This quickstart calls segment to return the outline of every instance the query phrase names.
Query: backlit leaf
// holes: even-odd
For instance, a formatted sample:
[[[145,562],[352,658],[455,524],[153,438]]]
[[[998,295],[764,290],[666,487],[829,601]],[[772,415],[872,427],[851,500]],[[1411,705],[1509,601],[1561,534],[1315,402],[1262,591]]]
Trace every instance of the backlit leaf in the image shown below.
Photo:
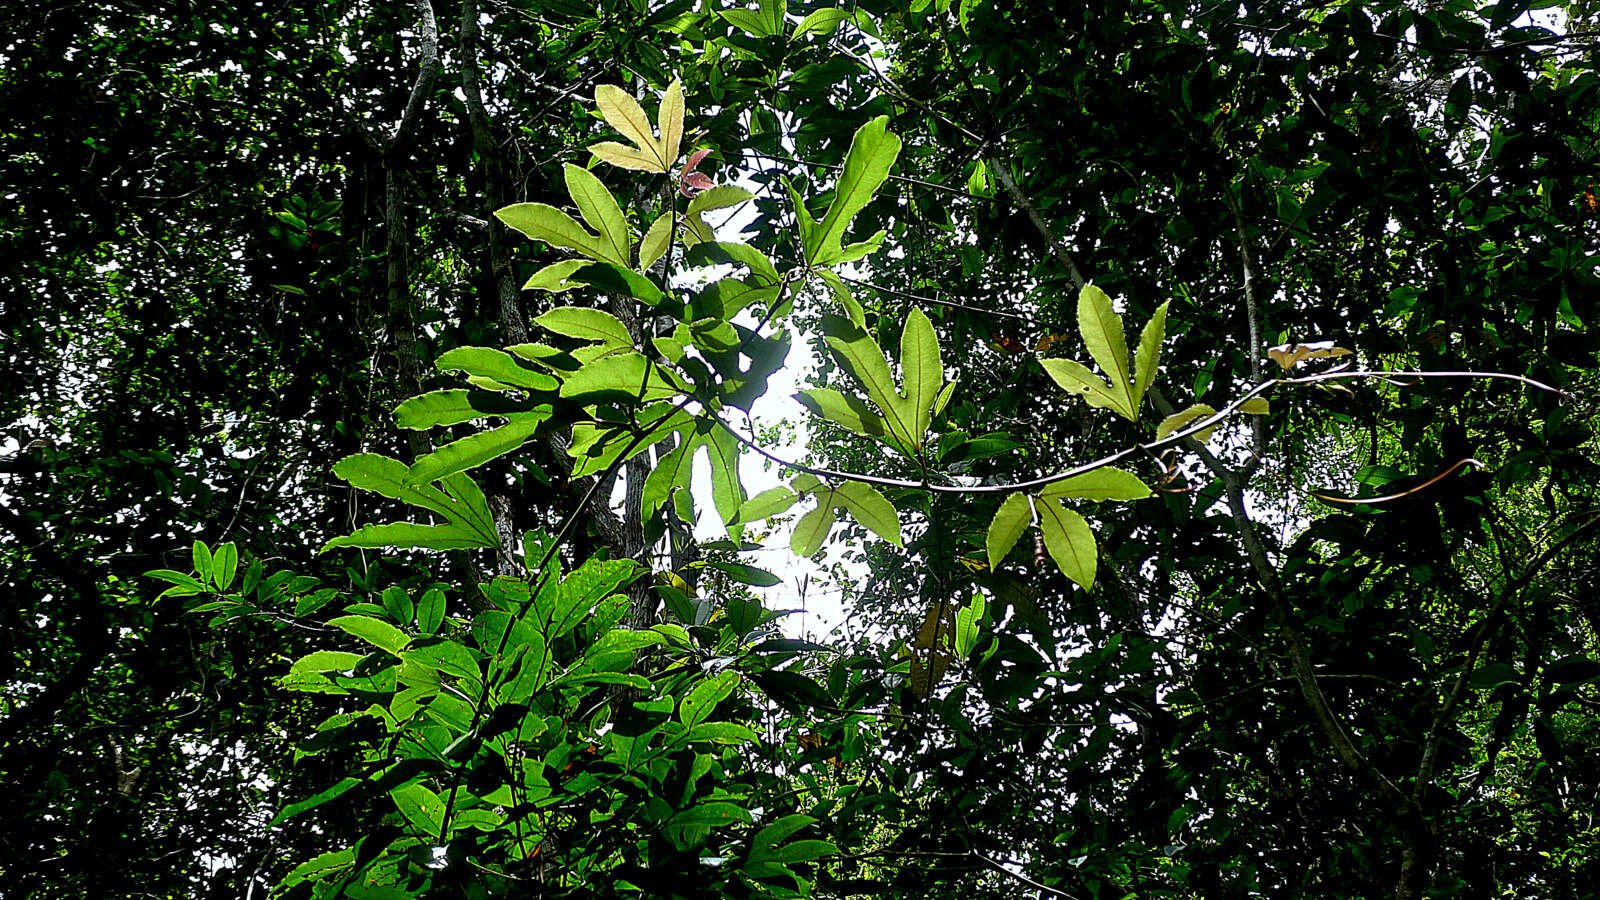
[[[533,319],[536,324],[555,333],[591,342],[598,342],[609,347],[633,347],[634,341],[627,328],[618,318],[602,310],[580,307],[560,307],[549,311]]]
[[[1158,441],[1163,440],[1173,433],[1182,430],[1197,421],[1216,415],[1216,410],[1209,405],[1195,404],[1162,420],[1157,428],[1156,437]],[[1191,436],[1203,443],[1208,440],[1216,426],[1210,426]]]
[[[1022,493],[1012,493],[1002,502],[991,521],[986,534],[986,551],[990,569],[995,571],[1031,522],[1032,510],[1027,496]]]
[[[1078,307],[1078,321],[1081,333],[1090,354],[1110,381],[1111,392],[1119,397],[1119,405],[1112,408],[1136,420],[1137,401],[1133,394],[1129,370],[1128,353],[1121,316],[1115,313],[1109,296],[1097,286],[1085,285],[1080,292]]]
[[[804,236],[803,243],[806,261],[811,265],[831,265],[841,260],[843,253],[841,243],[845,232],[853,219],[870,201],[887,177],[902,146],[900,138],[888,130],[888,116],[879,116],[862,126],[854,135],[835,192],[834,198],[820,225]]]
[[[1097,565],[1097,549],[1093,533],[1082,516],[1063,507],[1057,499],[1041,498],[1036,502],[1041,530],[1047,551],[1063,574],[1087,590],[1093,583]]]
[[[1104,467],[1050,484],[1041,491],[1040,497],[1059,499],[1073,499],[1130,501],[1143,499],[1152,495],[1152,490],[1133,474],[1113,467]]]
[[[1142,332],[1135,358],[1135,382],[1133,390],[1133,399],[1135,407],[1142,403],[1143,399],[1154,379],[1159,367],[1160,350],[1165,336],[1165,327],[1170,301],[1161,304],[1146,324]]]

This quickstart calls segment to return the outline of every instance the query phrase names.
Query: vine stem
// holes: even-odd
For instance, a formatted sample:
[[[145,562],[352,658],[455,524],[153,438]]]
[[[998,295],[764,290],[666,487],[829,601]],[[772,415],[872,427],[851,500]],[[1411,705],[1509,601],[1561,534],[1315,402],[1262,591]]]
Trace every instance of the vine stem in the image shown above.
[[[1570,393],[1523,376],[1495,372],[1455,371],[1438,372],[1375,370],[1341,370],[1302,377],[1273,379],[1256,385],[1221,410],[1159,440],[1138,444],[1069,469],[1025,481],[994,485],[945,485],[823,468],[786,459],[771,452],[708,409],[701,413],[726,430],[740,443],[775,464],[793,471],[807,473],[825,479],[855,481],[883,487],[924,490],[934,493],[959,494],[991,494],[1033,490],[1138,456],[1175,446],[1233,416],[1242,405],[1277,386],[1314,384],[1338,380],[1414,378],[1474,378],[1508,380],[1571,399]]]

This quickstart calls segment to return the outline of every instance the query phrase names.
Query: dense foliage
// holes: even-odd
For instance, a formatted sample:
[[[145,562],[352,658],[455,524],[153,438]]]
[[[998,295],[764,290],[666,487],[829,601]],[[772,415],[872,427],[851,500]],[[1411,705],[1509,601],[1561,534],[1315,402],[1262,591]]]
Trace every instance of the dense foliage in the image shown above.
[[[1,369],[0,546],[8,602],[0,643],[0,776],[16,809],[0,833],[0,871],[16,897],[207,896],[1583,897],[1600,878],[1600,609],[1595,404],[1600,83],[1587,4],[1360,2],[1269,9],[1162,0],[1079,8],[945,0],[845,5],[606,2],[134,5],[108,1],[17,10],[2,57]],[[826,637],[784,631],[801,575],[750,564],[758,545],[822,559],[803,589],[838,591],[852,627]],[[758,417],[789,408],[809,448],[787,457]],[[809,382],[788,404],[770,387],[810,356]]]

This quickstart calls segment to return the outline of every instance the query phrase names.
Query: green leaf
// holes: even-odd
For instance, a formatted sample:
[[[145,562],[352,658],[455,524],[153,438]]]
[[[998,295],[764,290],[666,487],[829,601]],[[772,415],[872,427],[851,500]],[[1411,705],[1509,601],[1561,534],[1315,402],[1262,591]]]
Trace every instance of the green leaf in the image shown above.
[[[955,651],[958,658],[964,659],[970,656],[974,649],[979,635],[979,627],[986,611],[986,602],[982,594],[974,594],[971,602],[956,612]]]
[[[1143,499],[1152,495],[1152,490],[1133,474],[1113,467],[1104,467],[1050,484],[1042,490],[1039,496],[1056,499],[1073,499],[1130,501]]]
[[[193,566],[201,581],[206,582],[211,581],[214,568],[213,555],[205,543],[197,539],[192,545],[191,551]]]
[[[724,671],[703,681],[690,690],[680,703],[678,713],[679,720],[685,725],[691,727],[706,720],[710,715],[717,703],[728,697],[738,685],[740,677],[736,672]]]
[[[809,14],[796,25],[790,36],[790,40],[796,40],[807,35],[814,34],[825,37],[831,35],[841,23],[850,17],[850,12],[843,9],[820,9]]]
[[[419,630],[426,635],[436,633],[444,618],[446,599],[444,593],[437,588],[429,588],[418,600],[416,606],[416,618]]]
[[[826,341],[841,363],[864,388],[868,396],[883,412],[890,436],[906,447],[920,446],[920,434],[913,435],[917,421],[915,415],[906,416],[908,405],[902,401],[883,352],[872,338],[847,319],[830,315],[823,318],[823,327]]]
[[[1082,397],[1093,407],[1108,408],[1128,419],[1137,421],[1137,411],[1128,403],[1126,395],[1109,387],[1105,381],[1078,362],[1065,359],[1041,359],[1040,364],[1055,382],[1066,392]]]
[[[506,225],[530,238],[556,246],[577,251],[593,259],[605,259],[599,237],[591,233],[565,212],[544,203],[518,203],[496,210],[495,215]]]
[[[496,546],[498,542],[486,540],[483,536],[461,525],[421,525],[409,522],[367,525],[348,535],[330,539],[318,552],[323,553],[343,547],[376,548],[412,548],[442,550],[466,549]]]
[[[448,475],[473,469],[519,448],[536,433],[539,426],[551,416],[551,406],[540,406],[536,411],[510,416],[507,424],[454,441],[419,459],[411,468],[409,477],[415,483],[422,484],[441,479]]]
[[[936,402],[944,384],[944,373],[937,336],[927,316],[919,309],[913,308],[907,318],[901,337],[901,363],[903,378],[903,396],[907,402],[906,416],[913,419],[911,445],[920,450],[922,439],[931,426]]]
[[[560,307],[549,311],[534,319],[535,323],[552,332],[590,342],[597,342],[608,347],[633,348],[634,341],[625,324],[609,313],[598,309],[579,307]]]
[[[213,555],[213,560],[212,582],[219,591],[227,591],[236,576],[238,558],[237,547],[232,541],[218,547]]]
[[[410,478],[411,468],[397,460],[377,454],[365,453],[346,457],[335,464],[333,470],[336,475],[358,489],[372,492],[435,512],[453,522],[465,523],[467,519],[456,502],[441,490],[430,485],[413,483]]]
[[[355,668],[366,656],[362,654],[343,651],[322,650],[310,653],[295,661],[290,668],[291,674],[305,674],[348,671]]]
[[[620,394],[631,400],[645,402],[673,399],[685,392],[667,381],[660,369],[639,353],[628,353],[591,361],[566,378],[561,387],[561,396],[570,399],[589,399],[596,394]]]
[[[804,514],[796,524],[791,539],[790,548],[795,555],[803,557],[813,556],[820,551],[836,520],[833,491],[828,490],[817,494],[821,504],[816,508]]]
[[[733,26],[760,38],[768,38],[780,33],[774,24],[769,18],[757,12],[740,9],[731,10],[716,10],[716,14]]]
[[[639,249],[639,269],[646,272],[668,252],[673,231],[674,217],[671,211],[661,214],[654,220],[641,241]]]
[[[900,524],[895,508],[876,488],[862,482],[846,481],[833,490],[833,499],[841,504],[856,520],[883,539],[897,546],[903,546]]]
[[[559,382],[550,375],[525,368],[511,355],[501,350],[484,347],[463,346],[449,350],[439,356],[435,364],[440,371],[457,371],[514,387],[537,392],[550,392],[556,390]]]
[[[1109,379],[1112,393],[1117,394],[1121,402],[1115,409],[1125,411],[1129,418],[1137,420],[1137,398],[1133,395],[1128,366],[1128,353],[1121,316],[1115,313],[1109,296],[1095,285],[1085,285],[1080,292],[1078,307],[1078,321],[1081,334],[1092,357]]]
[[[1195,404],[1162,420],[1157,427],[1156,436],[1157,441],[1164,440],[1173,433],[1184,429],[1194,422],[1216,415],[1217,411],[1209,405]],[[1191,436],[1202,443],[1208,440],[1215,429],[1214,425],[1198,432]]]
[[[804,389],[793,398],[815,414],[834,422],[855,433],[880,439],[887,435],[887,427],[883,418],[871,409],[865,401],[830,388]]]
[[[437,838],[443,826],[444,800],[421,783],[412,783],[391,792],[391,797],[402,815],[421,837]]]
[[[836,854],[839,852],[836,846],[830,842],[819,840],[802,840],[783,845],[774,852],[773,857],[785,863],[804,862]]]
[[[990,570],[997,570],[1004,559],[1031,522],[1032,509],[1027,496],[1022,493],[1011,493],[999,506],[988,528],[986,538],[986,549]]]
[[[1041,498],[1036,503],[1040,526],[1047,551],[1063,574],[1087,590],[1093,584],[1097,563],[1097,549],[1093,533],[1082,516],[1063,507],[1057,499]]]
[[[698,193],[689,203],[684,214],[684,224],[689,244],[714,242],[714,230],[703,220],[703,212],[735,206],[752,199],[755,195],[747,189],[729,185],[717,185]],[[769,261],[766,268],[772,268]],[[776,281],[775,270],[772,279]],[[759,251],[750,250],[751,254]],[[739,259],[741,263],[747,260]]]
[[[1143,399],[1154,379],[1159,367],[1160,350],[1165,336],[1165,327],[1170,301],[1161,304],[1144,327],[1135,356],[1135,381],[1132,398],[1136,408],[1142,403]]]
[[[865,207],[888,176],[902,145],[900,138],[888,130],[888,116],[879,116],[865,124],[855,133],[831,204],[820,225],[803,236],[804,255],[808,264],[814,266],[831,265],[842,260],[843,252],[841,244],[845,232],[853,219]]]
[[[581,283],[568,281],[572,274],[590,264],[588,259],[568,259],[544,267],[532,275],[522,286],[522,290],[536,289],[554,293],[562,292],[578,287]]]
[[[371,616],[349,615],[330,620],[328,624],[397,656],[410,642],[411,638],[392,624]]]
[[[739,443],[736,437],[725,428],[718,427],[702,442],[711,464],[711,481],[714,505],[729,530],[730,537],[735,537],[739,513],[746,496],[738,472]]]
[[[597,176],[583,168],[569,163],[564,166],[565,181],[568,191],[584,220],[598,235],[597,247],[599,251],[595,258],[627,269],[631,262],[631,231],[623,214],[614,197]]]
[[[672,816],[666,824],[675,827],[701,826],[708,827],[720,827],[736,822],[750,822],[750,815],[744,808],[734,803],[723,801],[715,801],[702,803],[679,812]]]
[[[788,488],[783,486],[778,486],[764,491],[744,503],[739,512],[738,520],[745,523],[763,520],[787,511],[801,498]]]
[[[865,313],[863,307],[854,297],[839,275],[831,269],[824,269],[817,271],[821,278],[844,308],[849,319],[856,327],[865,330]]]
[[[490,414],[476,409],[471,402],[472,392],[464,389],[451,389],[431,392],[412,397],[402,402],[395,410],[396,423],[398,427],[414,430],[423,430],[434,427],[458,424],[482,418]]]
[[[1270,412],[1270,403],[1266,398],[1260,397],[1252,397],[1242,402],[1237,408],[1239,412],[1252,415],[1268,415]]]
[[[686,742],[703,741],[724,744],[738,744],[759,742],[759,738],[756,733],[746,726],[730,722],[703,722],[690,728],[681,739]]]
[[[275,826],[303,812],[307,811],[337,798],[352,789],[364,783],[365,779],[354,777],[346,777],[328,788],[304,800],[287,805],[269,822],[269,827]],[[348,857],[344,862],[349,863]]]

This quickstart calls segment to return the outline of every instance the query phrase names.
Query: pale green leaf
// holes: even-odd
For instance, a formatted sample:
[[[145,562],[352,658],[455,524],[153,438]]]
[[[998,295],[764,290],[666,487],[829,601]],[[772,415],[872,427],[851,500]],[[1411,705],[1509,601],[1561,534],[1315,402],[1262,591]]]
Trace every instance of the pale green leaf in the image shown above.
[[[641,503],[642,517],[649,520],[666,503],[674,489],[689,490],[692,473],[694,455],[699,446],[700,434],[690,431],[684,434],[679,444],[660,456],[646,478]]]
[[[1239,412],[1252,415],[1268,415],[1270,412],[1270,403],[1266,398],[1260,397],[1252,397],[1242,402],[1237,408]]]
[[[1032,514],[1028,497],[1022,493],[1012,493],[1004,500],[997,510],[988,528],[986,538],[986,551],[991,571],[997,570],[1007,555],[1031,522]]]
[[[761,251],[742,243],[732,242],[717,242],[715,247],[729,257],[732,261],[745,266],[761,286],[778,286],[782,279],[768,256]],[[720,188],[713,188],[696,196],[697,199]]]
[[[409,645],[411,638],[397,627],[383,620],[371,616],[349,615],[332,619],[327,623],[378,648],[397,655]]]
[[[728,697],[739,684],[740,678],[738,672],[724,671],[703,681],[691,689],[680,702],[678,716],[683,725],[692,727],[708,718],[717,704]]]
[[[883,539],[897,546],[903,546],[900,523],[895,508],[877,489],[865,483],[847,480],[833,491],[833,499],[841,504],[856,520]]]
[[[769,19],[754,11],[735,9],[733,10],[717,10],[717,15],[735,27],[761,38],[771,37],[778,33]]]
[[[845,232],[853,219],[869,202],[887,177],[901,148],[901,139],[888,130],[888,116],[879,116],[865,124],[855,133],[831,204],[820,225],[815,228],[803,242],[806,261],[813,265],[829,265],[840,260],[843,253],[841,243]]]
[[[574,250],[596,259],[603,259],[598,237],[588,231],[568,214],[550,205],[541,203],[518,203],[496,210],[495,215],[508,226],[531,238],[556,246]]]
[[[1129,418],[1136,419],[1137,401],[1133,394],[1129,370],[1128,353],[1121,316],[1115,313],[1109,296],[1097,286],[1085,285],[1080,292],[1078,307],[1078,320],[1080,331],[1091,355],[1110,381],[1112,393],[1118,396],[1122,401],[1116,409],[1129,411]]]
[[[581,282],[572,282],[568,280],[574,273],[590,264],[588,259],[568,259],[546,266],[535,273],[522,285],[522,290],[536,289],[554,293],[566,291],[580,286]]]
[[[650,158],[653,165],[645,171],[665,173],[670,169],[671,161],[663,157],[662,148],[656,139],[647,116],[637,100],[626,91],[616,85],[601,85],[596,87],[595,98],[597,107],[607,122],[635,145],[632,149],[643,157]]]
[[[628,170],[661,173],[665,171],[659,159],[659,154],[654,147],[648,150],[639,150],[613,141],[604,141],[588,146],[589,152],[599,159],[614,166]]]
[[[470,476],[461,471],[438,478],[439,485],[454,502],[454,509],[451,520],[464,525],[483,538],[490,545],[498,544],[498,535],[486,496]]]
[[[614,197],[597,176],[583,168],[569,163],[564,166],[565,182],[570,195],[585,221],[599,236],[597,247],[600,251],[597,258],[624,268],[630,266],[632,237],[626,220]]]
[[[618,318],[602,310],[580,307],[560,307],[549,311],[534,319],[535,324],[555,333],[591,342],[598,342],[610,347],[633,347],[634,341],[627,328]]]
[[[864,309],[856,299],[838,274],[831,269],[824,268],[818,271],[821,278],[844,308],[849,319],[856,327],[864,330],[866,326]]]
[[[904,414],[911,422],[911,444],[914,449],[920,448],[923,437],[931,426],[936,400],[944,385],[944,373],[937,336],[927,316],[919,309],[913,308],[907,318],[902,334],[900,359],[903,377],[903,395],[908,403]]]
[[[1194,422],[1216,415],[1217,411],[1209,405],[1195,404],[1164,419],[1157,427],[1156,436],[1157,441],[1166,439],[1169,435],[1182,430]],[[1215,428],[1214,425],[1203,429],[1191,436],[1203,443],[1208,440]]]
[[[657,146],[661,157],[669,169],[674,165],[679,157],[685,117],[685,101],[681,82],[675,77],[668,86],[658,111],[658,126],[660,134]]]
[[[1065,359],[1041,359],[1040,364],[1056,383],[1065,391],[1083,398],[1090,406],[1108,408],[1130,420],[1137,420],[1136,410],[1128,405],[1126,394],[1114,390],[1102,379],[1080,363]]]
[[[970,656],[976,644],[981,623],[985,612],[986,602],[982,594],[974,594],[973,601],[957,611],[955,637],[955,653],[958,658],[966,658]]]
[[[670,246],[674,220],[673,214],[669,211],[658,216],[650,226],[639,245],[639,270],[647,271],[659,261],[667,252]]]
[[[838,262],[843,263],[856,262],[877,252],[881,247],[886,237],[886,229],[881,229],[864,241],[850,244],[843,247]]]
[[[409,477],[414,483],[423,484],[437,480],[453,473],[469,470],[520,448],[551,415],[551,406],[542,406],[531,412],[510,416],[505,425],[465,437],[445,445],[432,453],[418,459],[411,468]]]
[[[1036,502],[1041,530],[1047,551],[1063,574],[1087,590],[1093,584],[1097,563],[1097,549],[1093,533],[1082,516],[1063,507],[1057,499],[1041,498]]]
[[[732,533],[738,522],[738,515],[745,499],[745,493],[739,477],[738,462],[740,447],[738,440],[728,429],[719,427],[703,440],[711,465],[711,477],[713,504]]]
[[[821,502],[818,507],[804,514],[796,524],[791,539],[790,549],[796,556],[807,557],[812,556],[820,551],[836,520],[833,491],[821,491],[817,495]]]
[[[744,188],[730,185],[717,185],[700,192],[689,203],[684,214],[685,227],[694,239],[693,243],[714,241],[713,229],[703,220],[703,212],[736,206],[753,198],[754,194]],[[739,258],[749,266],[751,262]],[[765,269],[771,269],[769,261]]]
[[[430,485],[415,484],[410,481],[410,468],[403,462],[377,454],[365,453],[342,458],[333,468],[334,474],[355,488],[372,492],[429,510],[447,518],[460,516],[456,506],[443,491]]]
[[[1170,301],[1161,304],[1144,327],[1135,357],[1135,382],[1133,390],[1133,399],[1135,407],[1140,404],[1154,379],[1159,367],[1160,352],[1165,334],[1165,327]]]
[[[1095,501],[1133,501],[1151,496],[1152,490],[1133,474],[1113,467],[1104,467],[1050,484],[1041,491],[1040,497],[1059,499],[1085,499]]]

